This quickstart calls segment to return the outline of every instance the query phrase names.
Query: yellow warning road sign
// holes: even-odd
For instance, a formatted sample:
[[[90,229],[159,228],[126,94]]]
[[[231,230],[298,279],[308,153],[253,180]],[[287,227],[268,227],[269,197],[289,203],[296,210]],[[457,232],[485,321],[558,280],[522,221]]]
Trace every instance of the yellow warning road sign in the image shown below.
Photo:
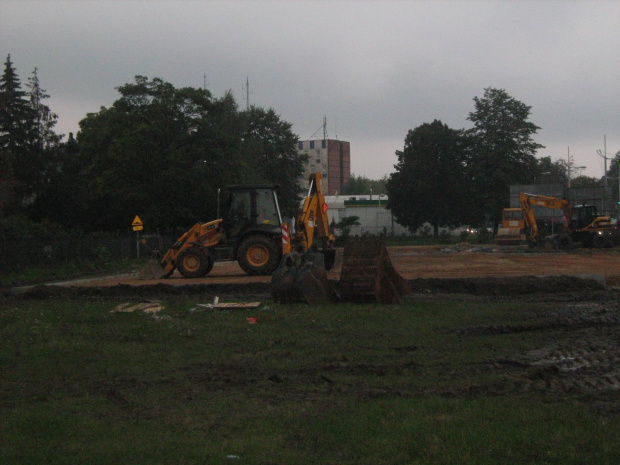
[[[138,215],[136,215],[132,223],[133,231],[138,231],[143,230],[143,223],[141,219],[140,219]]]

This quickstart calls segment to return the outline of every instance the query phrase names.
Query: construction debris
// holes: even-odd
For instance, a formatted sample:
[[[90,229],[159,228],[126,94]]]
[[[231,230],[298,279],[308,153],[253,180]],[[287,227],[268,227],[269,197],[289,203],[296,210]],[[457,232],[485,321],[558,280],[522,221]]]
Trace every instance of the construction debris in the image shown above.
[[[233,302],[223,303],[218,301],[220,300],[216,297],[214,300],[214,303],[202,304],[196,304],[196,307],[189,311],[203,310],[226,309],[243,309],[258,308],[261,304],[261,302]]]
[[[109,313],[131,313],[137,311],[141,311],[145,313],[156,313],[160,311],[164,308],[160,301],[151,301],[147,302],[143,302],[138,304],[124,303],[119,305]]]

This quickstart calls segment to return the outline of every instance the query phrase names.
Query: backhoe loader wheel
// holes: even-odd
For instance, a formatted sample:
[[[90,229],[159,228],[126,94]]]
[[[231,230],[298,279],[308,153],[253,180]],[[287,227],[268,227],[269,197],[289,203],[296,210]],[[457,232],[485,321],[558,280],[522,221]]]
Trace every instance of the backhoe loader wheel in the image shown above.
[[[272,274],[278,266],[282,255],[275,242],[267,237],[261,236],[252,236],[243,240],[239,247],[237,255],[239,264],[244,271],[250,275],[267,275]]]
[[[187,278],[196,278],[204,276],[210,272],[213,266],[213,260],[209,257],[205,251],[197,247],[193,247],[182,251],[178,256],[176,261],[176,265],[180,273]]]

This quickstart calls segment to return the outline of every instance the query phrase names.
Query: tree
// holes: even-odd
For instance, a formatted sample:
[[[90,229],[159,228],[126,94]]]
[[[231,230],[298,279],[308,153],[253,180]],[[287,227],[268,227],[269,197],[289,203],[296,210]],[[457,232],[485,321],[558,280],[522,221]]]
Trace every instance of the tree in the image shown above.
[[[359,220],[359,216],[354,215],[350,216],[344,217],[337,222],[333,221],[329,228],[333,231],[337,230],[341,232],[341,237],[345,238],[349,236],[353,226],[359,226],[360,224]]]
[[[248,112],[240,113],[231,92],[215,99],[207,89],[178,88],[158,78],[150,80],[143,76],[137,76],[134,82],[119,87],[120,98],[109,108],[102,107],[98,113],[90,114],[80,122],[80,131],[77,135],[79,176],[88,187],[86,192],[88,209],[84,226],[96,230],[115,230],[125,228],[138,213],[149,229],[171,230],[177,228],[185,229],[197,222],[214,219],[217,213],[216,202],[218,189],[230,184],[253,183],[280,184],[284,193],[284,208],[293,204],[295,213],[299,209],[296,180],[302,169],[302,162],[295,150],[297,138],[290,130],[291,124],[281,121],[275,111],[253,108]]]
[[[353,195],[366,194],[372,191],[372,193],[377,195],[382,194],[387,194],[387,185],[388,177],[387,175],[378,180],[372,180],[363,175],[357,176],[352,174],[349,180],[342,190],[342,194],[347,195]]]
[[[12,62],[9,54],[6,59],[4,71],[0,80],[0,189],[3,193],[2,213],[10,213],[19,210],[30,195],[28,183],[29,174],[34,167],[29,159],[32,152],[32,133],[34,117],[34,113],[30,105],[25,92],[21,90],[21,83]]]
[[[615,214],[617,218],[619,216],[620,204],[620,149],[611,161],[609,169],[607,173],[608,181],[608,185],[611,185],[612,197],[616,202],[616,210]]]
[[[571,179],[571,187],[575,188],[580,188],[599,187],[603,185],[603,181],[601,179],[584,175],[580,175]]]
[[[547,156],[548,157],[541,157],[538,161],[538,168],[539,176],[532,182],[539,184],[545,183],[548,184],[560,184],[565,186],[567,183],[567,169],[566,160],[560,159],[552,162],[551,157]]]
[[[35,68],[29,80],[28,86],[29,90],[30,105],[34,112],[34,137],[36,145],[40,150],[50,149],[56,146],[61,140],[61,136],[56,134],[53,129],[57,122],[58,117],[48,106],[44,104],[44,100],[50,97],[46,94],[46,90],[41,88],[38,76],[38,69]]]
[[[467,132],[471,139],[471,149],[468,159],[468,168],[477,201],[481,208],[481,213],[493,216],[496,225],[500,218],[502,209],[509,204],[509,185],[514,184],[528,184],[540,176],[539,166],[535,157],[537,150],[543,146],[533,141],[532,137],[540,128],[529,121],[531,107],[515,99],[501,89],[487,88],[482,98],[474,97],[475,111],[470,113],[468,118],[475,126]]]
[[[240,134],[235,103],[226,97],[218,102],[207,90],[188,88],[176,89],[169,83],[157,78],[150,80],[143,76],[137,76],[134,82],[116,88],[122,96],[109,108],[102,107],[98,113],[89,114],[80,123],[80,131],[77,136],[80,176],[88,187],[88,210],[85,227],[97,230],[116,230],[124,228],[138,213],[149,227],[166,229],[178,226],[184,228],[198,221],[205,221],[215,214],[216,190],[229,180],[230,165],[236,162],[240,140]]]
[[[297,152],[298,136],[291,131],[292,124],[282,120],[278,114],[272,108],[267,110],[253,106],[242,115],[246,120],[246,127],[243,137],[243,145],[245,153],[249,156],[250,162],[255,168],[252,172],[252,177],[259,177],[253,181],[259,180],[279,186],[279,204],[284,216],[293,217],[297,216],[299,212],[300,195],[302,190],[297,181],[303,173],[303,164],[306,158]]]
[[[425,123],[415,129],[408,132],[403,150],[396,152],[398,159],[395,169],[387,182],[388,200],[387,208],[391,210],[398,222],[413,231],[427,221],[433,225],[435,237],[439,236],[439,227],[457,224],[465,219],[471,203],[466,182],[465,163],[465,140],[460,131],[452,129],[437,119],[430,123]]]

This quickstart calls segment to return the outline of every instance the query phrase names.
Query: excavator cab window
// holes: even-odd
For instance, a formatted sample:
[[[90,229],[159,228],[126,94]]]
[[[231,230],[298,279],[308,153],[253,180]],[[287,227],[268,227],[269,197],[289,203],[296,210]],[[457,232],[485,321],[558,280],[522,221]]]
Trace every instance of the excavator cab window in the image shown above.
[[[505,209],[504,212],[504,221],[522,221],[523,219],[523,213],[521,209]]]
[[[571,224],[575,227],[579,229],[584,228],[594,221],[596,219],[597,215],[596,207],[593,205],[584,205],[580,206],[576,206],[573,208],[573,212],[571,220]]]

